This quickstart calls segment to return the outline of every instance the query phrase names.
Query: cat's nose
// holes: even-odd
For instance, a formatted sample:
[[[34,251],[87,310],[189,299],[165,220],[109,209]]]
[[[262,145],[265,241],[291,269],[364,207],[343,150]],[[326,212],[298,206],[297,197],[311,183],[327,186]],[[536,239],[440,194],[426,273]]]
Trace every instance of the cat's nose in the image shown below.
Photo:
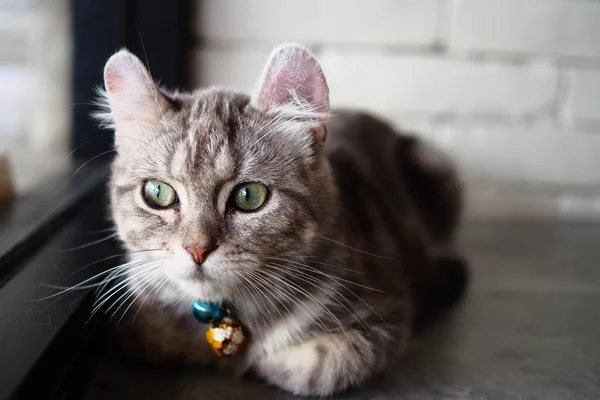
[[[186,247],[186,249],[192,256],[196,264],[201,265],[202,265],[210,253],[215,250],[215,247]]]

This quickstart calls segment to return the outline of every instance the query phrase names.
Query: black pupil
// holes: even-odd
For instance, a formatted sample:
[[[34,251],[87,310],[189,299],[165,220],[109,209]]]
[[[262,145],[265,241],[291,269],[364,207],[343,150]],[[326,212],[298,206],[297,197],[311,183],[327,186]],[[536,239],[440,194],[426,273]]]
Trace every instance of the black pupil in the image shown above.
[[[249,201],[250,197],[250,192],[247,187],[242,189],[242,194],[243,198],[247,201]]]

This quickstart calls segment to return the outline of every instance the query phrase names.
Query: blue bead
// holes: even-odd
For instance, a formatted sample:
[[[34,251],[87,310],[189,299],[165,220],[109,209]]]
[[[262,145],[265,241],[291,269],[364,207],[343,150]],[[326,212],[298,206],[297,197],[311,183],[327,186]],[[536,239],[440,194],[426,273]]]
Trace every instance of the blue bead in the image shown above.
[[[197,301],[193,302],[193,312],[195,317],[202,323],[210,323],[223,317],[223,311],[221,305],[216,303],[208,303]]]

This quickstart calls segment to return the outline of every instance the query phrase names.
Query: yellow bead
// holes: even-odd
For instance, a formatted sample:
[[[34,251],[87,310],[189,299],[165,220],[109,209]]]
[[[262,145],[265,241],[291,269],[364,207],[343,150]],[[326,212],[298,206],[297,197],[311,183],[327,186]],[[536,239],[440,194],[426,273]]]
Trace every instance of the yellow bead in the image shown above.
[[[206,332],[206,337],[213,351],[220,356],[231,356],[237,354],[242,349],[246,342],[243,327],[239,322],[227,317],[215,322]]]

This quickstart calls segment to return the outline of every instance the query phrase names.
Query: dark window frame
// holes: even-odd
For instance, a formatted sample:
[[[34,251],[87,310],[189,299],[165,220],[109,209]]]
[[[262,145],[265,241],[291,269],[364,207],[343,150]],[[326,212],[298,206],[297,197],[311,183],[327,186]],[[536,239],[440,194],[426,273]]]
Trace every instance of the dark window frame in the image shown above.
[[[186,88],[188,83],[188,37],[192,3],[187,0],[164,1],[160,0],[71,0],[73,49],[72,70],[72,103],[80,105],[72,109],[72,166],[50,179],[34,193],[29,193],[0,208],[0,343],[0,399],[80,399],[105,344],[105,328],[98,318],[86,324],[92,300],[92,292],[73,292],[57,301],[53,299],[31,303],[48,292],[42,285],[58,284],[75,272],[66,282],[73,285],[115,264],[100,263],[81,269],[90,262],[119,253],[116,241],[109,240],[88,248],[70,252],[59,251],[86,242],[85,232],[103,230],[110,226],[107,220],[106,180],[113,147],[112,133],[100,130],[90,116],[95,98],[95,89],[102,84],[103,65],[112,53],[125,47],[149,64],[153,77],[168,87]]]

